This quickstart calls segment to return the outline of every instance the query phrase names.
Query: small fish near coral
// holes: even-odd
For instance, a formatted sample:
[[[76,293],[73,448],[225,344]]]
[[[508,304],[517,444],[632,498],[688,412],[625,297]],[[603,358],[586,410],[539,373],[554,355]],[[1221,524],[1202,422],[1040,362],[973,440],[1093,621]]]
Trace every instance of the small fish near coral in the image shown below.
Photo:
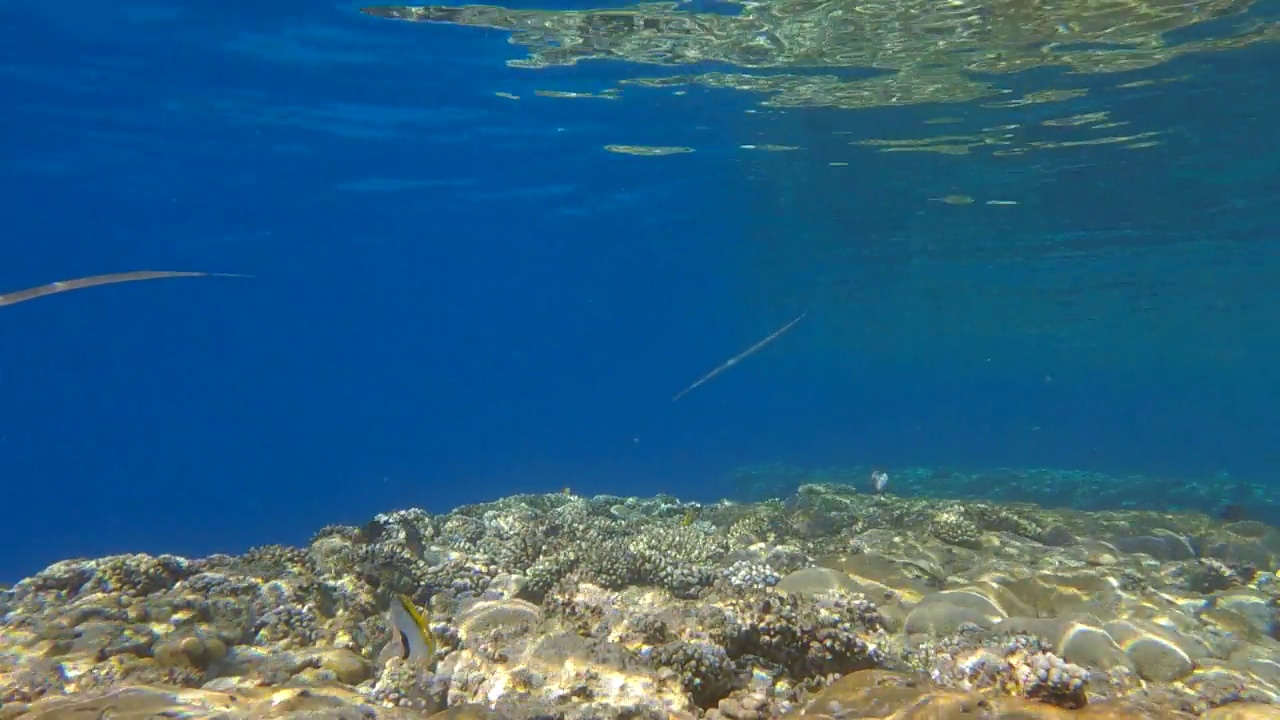
[[[379,655],[379,664],[383,664],[393,656],[398,656],[402,661],[428,665],[434,660],[438,644],[422,613],[407,596],[399,594],[392,598],[389,613],[389,622],[392,638]]]

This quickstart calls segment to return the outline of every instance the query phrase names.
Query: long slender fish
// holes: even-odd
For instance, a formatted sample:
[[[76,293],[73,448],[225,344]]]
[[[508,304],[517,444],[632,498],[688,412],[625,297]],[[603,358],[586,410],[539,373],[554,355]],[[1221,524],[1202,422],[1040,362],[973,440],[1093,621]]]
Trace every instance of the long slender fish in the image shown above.
[[[176,271],[133,271],[127,272],[98,275],[58,282],[0,295],[0,307],[19,303],[57,293],[102,285],[167,278],[198,277],[229,277],[250,278],[254,276],[241,274]]]
[[[743,359],[753,354],[775,340],[803,319],[807,313],[806,311],[762,340],[735,356],[705,375],[673,397],[672,402],[677,401],[682,397],[715,377],[722,372],[735,365]]]

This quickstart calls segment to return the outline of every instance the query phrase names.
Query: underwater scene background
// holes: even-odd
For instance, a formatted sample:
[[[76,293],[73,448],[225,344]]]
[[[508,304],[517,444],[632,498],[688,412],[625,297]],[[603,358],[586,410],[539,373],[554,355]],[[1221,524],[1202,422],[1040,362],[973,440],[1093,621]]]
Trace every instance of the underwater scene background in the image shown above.
[[[791,475],[843,467],[1061,470],[1148,476],[1158,487],[1209,486],[1213,504],[1243,503],[1277,482],[1278,215],[1275,8],[1271,3],[1126,4],[1073,14],[1070,4],[985,20],[982,8],[863,10],[862,26],[828,5],[645,5],[653,20],[530,5],[415,23],[344,3],[11,3],[3,11],[6,261],[0,269],[6,290],[112,271],[167,269],[246,273],[255,279],[174,280],[83,290],[5,309],[0,379],[8,411],[0,421],[0,467],[8,500],[0,575],[13,579],[64,556],[131,550],[201,553],[303,539],[314,527],[407,505],[439,510],[517,492],[672,493],[690,501],[740,497],[753,467],[784,464]],[[673,404],[675,392],[801,313],[806,317],[773,343]],[[1159,510],[1165,496],[1136,481],[1114,501]],[[910,492],[947,495],[943,476]]]
[[[0,125],[4,146],[0,280],[0,718],[481,718],[489,720],[1182,719],[1263,720],[1280,716],[1280,216],[1280,4],[1273,0],[526,0],[498,5],[369,6],[348,2],[107,2],[0,2]]]

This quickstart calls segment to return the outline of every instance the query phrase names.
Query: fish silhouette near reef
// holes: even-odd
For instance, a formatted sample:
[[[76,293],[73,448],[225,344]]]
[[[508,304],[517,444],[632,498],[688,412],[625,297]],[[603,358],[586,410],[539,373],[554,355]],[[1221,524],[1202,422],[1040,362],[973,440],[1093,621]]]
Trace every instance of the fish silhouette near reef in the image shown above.
[[[104,274],[57,282],[0,295],[0,307],[19,303],[57,293],[103,285],[168,278],[201,277],[225,277],[252,278],[251,274],[217,273],[186,271],[132,271],[120,273]]]

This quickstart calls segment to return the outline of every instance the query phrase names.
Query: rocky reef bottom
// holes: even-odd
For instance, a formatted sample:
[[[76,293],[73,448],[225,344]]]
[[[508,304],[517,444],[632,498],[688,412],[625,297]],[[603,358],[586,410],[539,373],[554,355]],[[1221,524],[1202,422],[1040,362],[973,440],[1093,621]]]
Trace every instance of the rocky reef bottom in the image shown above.
[[[1042,507],[866,494],[846,485],[806,485],[785,502],[695,504],[669,498],[521,494],[435,516],[417,509],[381,514],[364,526],[322,528],[306,547],[263,546],[238,556],[127,555],[59,562],[0,592],[0,719],[171,718],[416,718],[733,720],[875,718],[1280,718],[1280,585],[1275,574],[1280,532],[1256,521],[1222,522],[1200,514],[1050,510]],[[436,646],[430,659],[401,653],[387,614],[400,595],[422,608]]]

